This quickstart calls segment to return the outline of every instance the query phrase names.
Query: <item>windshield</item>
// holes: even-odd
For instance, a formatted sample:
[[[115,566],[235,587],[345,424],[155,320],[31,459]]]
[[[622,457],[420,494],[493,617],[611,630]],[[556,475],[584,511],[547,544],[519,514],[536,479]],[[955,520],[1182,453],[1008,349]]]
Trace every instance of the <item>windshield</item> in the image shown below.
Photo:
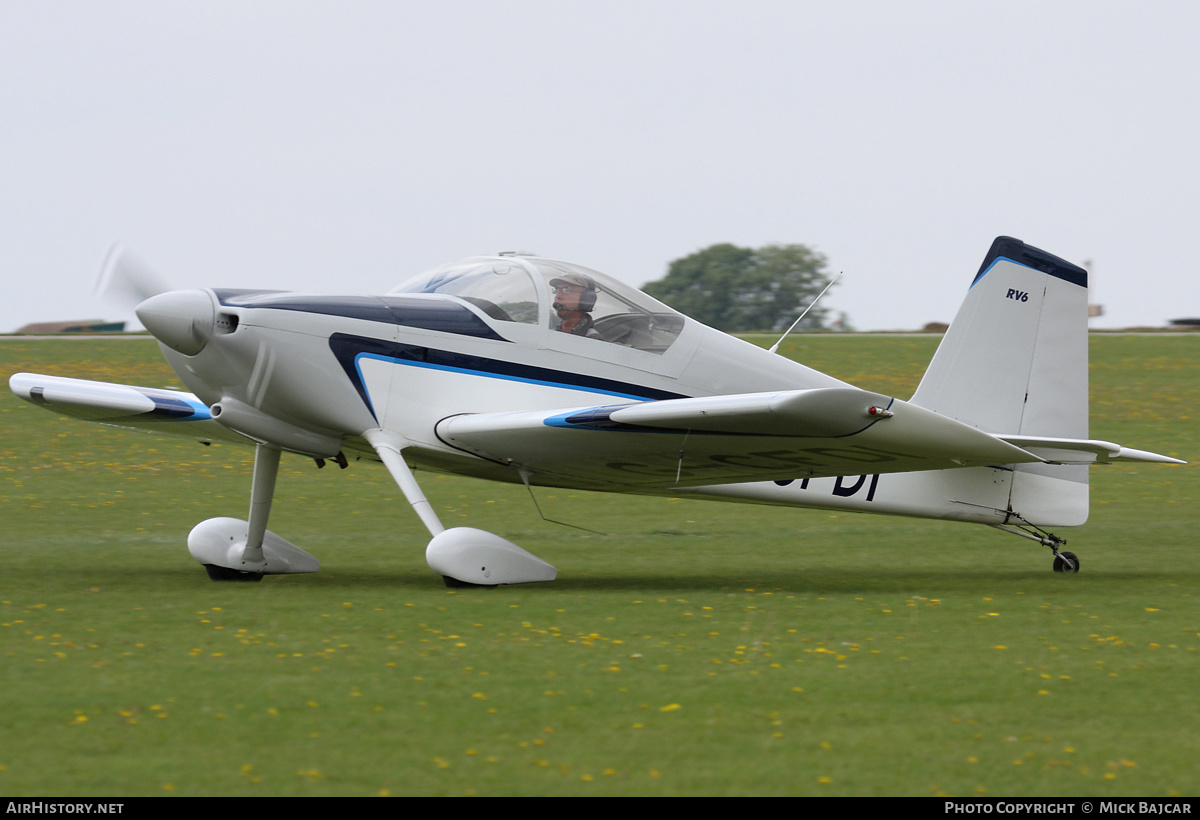
[[[518,262],[500,259],[496,260],[474,260],[443,265],[409,279],[393,290],[389,294],[414,293],[437,293],[457,296],[473,304],[493,319],[535,325],[538,321],[538,295],[529,272]]]
[[[413,277],[391,291],[390,295],[408,293],[431,293],[451,295],[468,301],[494,320],[532,325],[539,323],[539,300],[544,299],[549,303],[549,330],[615,344],[660,355],[670,347],[684,327],[684,317],[646,294],[611,277],[575,264],[528,256],[496,258],[477,258],[443,265]]]

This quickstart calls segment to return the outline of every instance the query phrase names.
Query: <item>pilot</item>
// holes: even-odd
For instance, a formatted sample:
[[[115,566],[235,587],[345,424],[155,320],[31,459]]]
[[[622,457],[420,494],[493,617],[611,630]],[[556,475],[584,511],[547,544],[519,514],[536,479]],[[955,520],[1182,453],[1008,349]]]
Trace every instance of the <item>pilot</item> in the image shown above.
[[[550,280],[554,295],[553,308],[561,321],[556,330],[574,335],[599,338],[599,333],[593,328],[593,320],[590,314],[595,306],[597,294],[595,284],[590,277],[577,273],[568,273]]]

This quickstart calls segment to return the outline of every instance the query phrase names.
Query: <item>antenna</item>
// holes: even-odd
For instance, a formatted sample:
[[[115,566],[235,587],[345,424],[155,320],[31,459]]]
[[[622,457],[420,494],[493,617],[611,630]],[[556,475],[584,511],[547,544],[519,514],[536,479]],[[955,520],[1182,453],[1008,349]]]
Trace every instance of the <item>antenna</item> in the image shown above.
[[[523,468],[518,471],[534,505],[540,516],[544,521],[585,531],[598,535],[606,535],[604,533],[585,527],[549,518],[543,513],[539,504],[533,492],[529,479],[530,474],[528,470]]]
[[[838,275],[832,279],[815,299],[811,302],[777,342],[769,349],[769,353],[775,353],[777,349],[791,332],[792,332],[804,317],[836,282],[841,278],[843,272],[839,272]]]

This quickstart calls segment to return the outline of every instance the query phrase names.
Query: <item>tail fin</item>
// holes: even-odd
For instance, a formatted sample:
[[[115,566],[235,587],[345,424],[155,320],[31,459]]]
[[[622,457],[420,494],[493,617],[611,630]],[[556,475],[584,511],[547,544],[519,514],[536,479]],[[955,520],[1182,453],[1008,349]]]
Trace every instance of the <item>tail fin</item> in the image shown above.
[[[1087,271],[1009,236],[995,239],[958,312],[910,402],[991,433],[1073,439],[1088,439]],[[1083,524],[1088,514],[1088,467],[1038,464],[1015,466],[1008,509],[1030,523],[1064,526]]]

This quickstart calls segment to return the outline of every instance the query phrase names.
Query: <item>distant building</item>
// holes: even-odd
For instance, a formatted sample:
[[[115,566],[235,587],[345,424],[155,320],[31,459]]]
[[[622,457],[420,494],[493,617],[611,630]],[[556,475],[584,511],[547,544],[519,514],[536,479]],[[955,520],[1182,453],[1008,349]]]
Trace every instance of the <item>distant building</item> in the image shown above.
[[[28,324],[15,331],[19,334],[47,334],[70,333],[121,332],[125,330],[125,322],[109,322],[97,319],[98,320],[85,320],[35,323]]]

